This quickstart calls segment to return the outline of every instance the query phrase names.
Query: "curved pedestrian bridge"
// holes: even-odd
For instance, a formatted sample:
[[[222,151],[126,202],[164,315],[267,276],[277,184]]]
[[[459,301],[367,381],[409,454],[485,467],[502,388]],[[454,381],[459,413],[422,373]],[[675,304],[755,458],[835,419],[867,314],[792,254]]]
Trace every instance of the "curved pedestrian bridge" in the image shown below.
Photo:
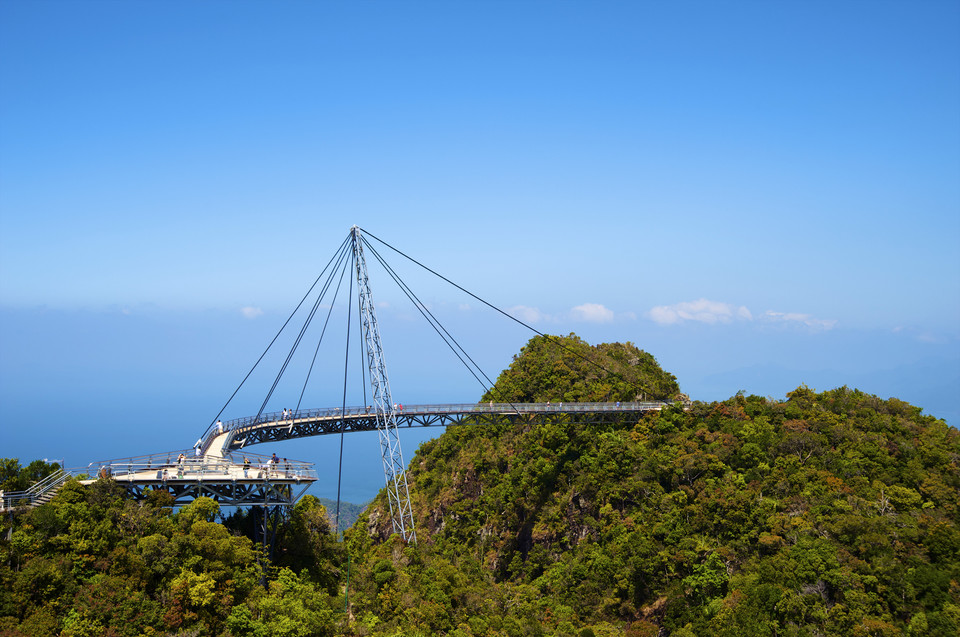
[[[538,423],[574,416],[579,423],[592,424],[616,421],[646,412],[659,410],[673,403],[658,401],[644,402],[558,403],[484,403],[405,405],[399,403],[391,407],[398,427],[512,424],[520,422]],[[255,444],[280,441],[310,436],[378,430],[377,411],[372,407],[356,407],[295,410],[267,413],[257,417],[238,418],[210,427],[200,441],[204,455],[219,456]]]

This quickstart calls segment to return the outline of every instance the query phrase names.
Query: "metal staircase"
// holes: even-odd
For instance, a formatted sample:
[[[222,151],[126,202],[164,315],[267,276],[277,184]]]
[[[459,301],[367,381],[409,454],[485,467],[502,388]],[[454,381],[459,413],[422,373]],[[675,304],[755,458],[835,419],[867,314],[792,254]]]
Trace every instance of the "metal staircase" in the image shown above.
[[[0,513],[19,507],[32,508],[48,502],[53,498],[61,486],[71,477],[71,473],[62,469],[58,470],[23,491],[9,492],[0,491]]]

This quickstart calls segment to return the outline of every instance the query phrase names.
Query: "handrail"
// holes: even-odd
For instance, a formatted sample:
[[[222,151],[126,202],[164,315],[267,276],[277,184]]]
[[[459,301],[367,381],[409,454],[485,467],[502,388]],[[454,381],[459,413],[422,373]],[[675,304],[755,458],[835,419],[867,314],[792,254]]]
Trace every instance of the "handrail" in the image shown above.
[[[256,461],[244,462],[237,462],[232,458],[184,458],[183,462],[161,463],[148,463],[116,462],[99,464],[95,478],[111,478],[117,481],[144,482],[167,482],[209,480],[213,481],[224,480],[267,480],[276,479],[301,481],[319,479],[313,463],[298,461],[284,460],[274,463],[269,456],[257,456]]]
[[[69,471],[90,470],[100,466],[126,463],[141,464],[150,467],[175,464],[179,455],[184,454],[185,460],[198,461],[207,457],[203,455],[197,457],[193,449],[182,449],[134,456],[100,460],[89,463],[86,467],[79,469],[73,469]],[[241,455],[254,459],[269,459],[273,456],[253,453],[245,453]],[[227,456],[235,456],[235,453],[231,453]],[[221,460],[219,457],[214,460]]]
[[[34,492],[39,495],[46,491],[52,483],[59,483],[65,481],[67,474],[65,470],[61,468],[50,474],[27,489],[26,492]]]

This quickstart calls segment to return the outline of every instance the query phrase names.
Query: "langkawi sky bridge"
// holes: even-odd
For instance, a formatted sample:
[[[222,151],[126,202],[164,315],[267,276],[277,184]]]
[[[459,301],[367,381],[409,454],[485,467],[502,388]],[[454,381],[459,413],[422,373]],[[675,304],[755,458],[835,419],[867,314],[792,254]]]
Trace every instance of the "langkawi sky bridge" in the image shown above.
[[[541,336],[551,338],[487,302],[355,225],[330,261],[267,348],[193,447],[158,454],[94,462],[83,468],[60,471],[24,492],[0,494],[0,511],[46,502],[70,476],[81,476],[84,483],[109,477],[124,487],[130,498],[143,499],[155,491],[167,491],[179,507],[199,497],[210,497],[223,505],[260,508],[266,540],[267,522],[272,512],[275,526],[280,508],[292,506],[318,478],[312,463],[250,453],[248,447],[313,436],[378,431],[387,494],[394,531],[408,541],[417,541],[399,435],[401,428],[465,425],[533,424],[572,418],[587,425],[612,422],[662,408],[669,403],[658,401],[581,403],[560,402],[526,403],[492,401],[463,404],[402,405],[392,399],[364,253],[365,248],[377,259],[451,350],[483,387],[489,391],[493,382],[379,254],[367,235],[492,309]],[[266,407],[330,289],[336,284],[335,299],[347,271],[353,272],[349,278],[350,300],[354,280],[358,288],[357,304],[371,396],[362,406],[267,411]],[[321,289],[257,414],[225,421],[220,417],[285,329],[309,299],[322,279]],[[330,302],[319,341],[326,332],[334,305]],[[304,385],[304,391],[317,359],[318,343]],[[348,344],[352,310],[347,317]]]

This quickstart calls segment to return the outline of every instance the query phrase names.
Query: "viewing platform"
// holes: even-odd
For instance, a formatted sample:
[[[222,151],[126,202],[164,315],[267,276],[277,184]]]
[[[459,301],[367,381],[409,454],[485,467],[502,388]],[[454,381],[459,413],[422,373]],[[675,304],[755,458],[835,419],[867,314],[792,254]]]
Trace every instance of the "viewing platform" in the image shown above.
[[[126,489],[126,495],[135,500],[143,500],[153,492],[164,491],[173,496],[173,506],[182,506],[200,497],[209,497],[224,506],[291,506],[319,478],[312,463],[286,459],[273,462],[271,456],[250,453],[209,456],[196,456],[193,449],[134,457],[94,462],[84,467],[60,471],[27,491],[0,493],[0,511],[35,506],[48,502],[70,477],[77,477],[81,484],[89,485],[100,479],[111,479]]]
[[[318,477],[313,463],[279,458],[275,463],[272,456],[251,453],[196,456],[192,449],[151,455],[91,463],[88,467],[89,477],[80,481],[88,485],[97,479],[110,478],[126,488],[128,497],[137,500],[145,499],[152,491],[165,491],[174,497],[174,506],[182,506],[199,497],[210,497],[223,506],[277,505],[291,506]]]

